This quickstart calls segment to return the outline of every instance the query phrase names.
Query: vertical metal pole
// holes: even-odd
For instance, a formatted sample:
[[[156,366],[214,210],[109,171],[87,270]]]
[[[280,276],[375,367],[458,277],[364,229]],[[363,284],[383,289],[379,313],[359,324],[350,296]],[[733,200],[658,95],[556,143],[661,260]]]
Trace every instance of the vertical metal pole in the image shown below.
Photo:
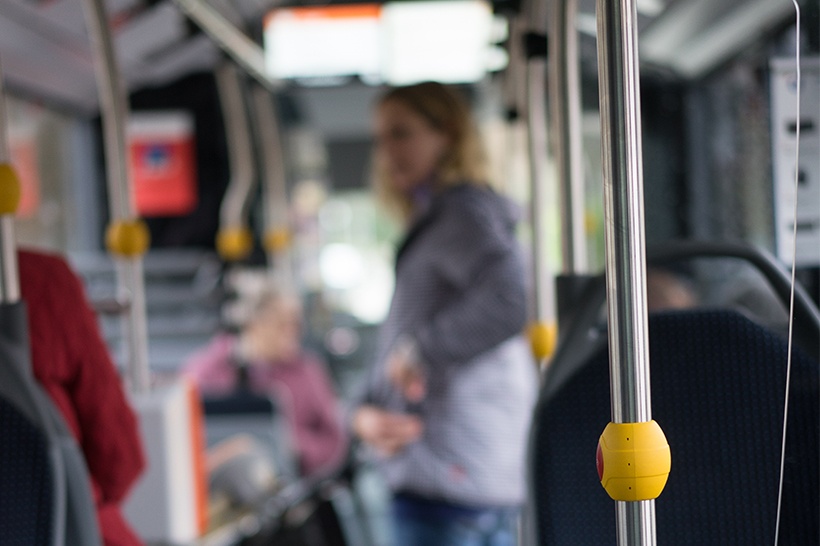
[[[15,303],[19,301],[21,297],[19,282],[19,273],[16,248],[16,239],[15,232],[14,215],[10,214],[0,215],[0,266],[2,269],[2,275],[0,275],[0,303]]]
[[[20,300],[19,274],[17,256],[15,231],[14,214],[2,214],[0,218],[0,303],[14,303]],[[0,164],[10,164],[10,154],[7,133],[8,122],[6,112],[6,98],[2,74],[0,69]]]
[[[127,102],[117,65],[103,0],[85,0],[84,4],[86,20],[91,41],[103,124],[109,206],[112,222],[129,220],[135,217],[130,190],[131,185],[127,162],[125,121],[127,117]],[[128,373],[132,390],[138,393],[147,391],[150,384],[147,337],[147,323],[143,269],[141,256],[127,258],[116,256],[115,261],[119,293],[129,299],[128,320],[123,322],[123,333],[128,349]]]
[[[537,321],[545,320],[549,313],[547,309],[551,309],[552,299],[547,297],[546,288],[552,285],[551,278],[545,270],[545,251],[543,237],[543,216],[542,212],[544,201],[544,168],[541,154],[546,148],[546,141],[544,132],[538,129],[537,124],[544,121],[543,117],[539,118],[539,114],[543,114],[543,108],[535,98],[538,94],[539,88],[542,93],[540,103],[544,101],[543,86],[544,76],[543,63],[536,61],[530,61],[526,70],[528,95],[528,105],[530,121],[528,123],[528,139],[530,147],[529,158],[531,178],[530,191],[530,214],[532,226],[532,253],[533,295],[535,302],[535,317]]]
[[[547,152],[546,77],[546,56],[528,54],[525,69],[527,132],[529,149],[530,185],[530,211],[532,227],[532,247],[533,293],[535,301],[535,315],[536,321],[545,323],[554,320],[555,316],[552,276],[547,263],[547,256],[543,238],[543,227],[545,199],[545,187],[547,183],[546,168],[544,159]],[[547,18],[545,0],[534,0],[531,5],[529,21],[534,27],[534,36],[543,36]]]
[[[127,106],[126,97],[119,74],[103,0],[86,0],[85,5],[88,30],[91,40],[103,128],[109,209],[111,216],[116,219],[128,218],[132,215],[133,207],[129,190],[129,179],[125,125],[127,114]]]
[[[602,118],[606,224],[606,255],[610,337],[610,353],[628,372],[613,390],[613,422],[643,422],[651,419],[649,383],[647,370],[648,354],[645,284],[645,255],[641,143],[636,32],[634,27],[635,5],[633,0],[599,0],[599,33],[600,97]],[[631,10],[632,18],[625,17]]]
[[[550,76],[551,116],[555,138],[553,148],[557,165],[560,194],[563,274],[587,273],[588,265],[588,254],[585,229],[584,208],[584,177],[582,159],[581,116],[581,92],[578,47],[578,34],[576,27],[578,0],[559,0],[554,3],[554,10],[550,32]]]
[[[264,214],[266,237],[289,236],[290,228],[288,214],[288,196],[284,154],[281,139],[281,128],[271,92],[258,84],[253,87],[254,119],[256,125],[263,170]],[[289,246],[284,241],[280,248],[267,241],[266,247],[271,275],[279,278],[289,286],[293,287],[293,273]]]
[[[251,137],[240,75],[235,64],[225,58],[216,69],[215,74],[225,124],[231,175],[230,182],[222,203],[220,214],[220,228],[234,228],[246,225],[247,206],[254,188],[255,174]]]
[[[636,5],[634,0],[598,0],[598,49],[604,174],[606,266],[612,406],[612,422],[617,423],[645,422],[651,420],[651,400],[649,374],[648,330],[646,314],[646,283],[639,78]],[[654,500],[637,502],[617,501],[618,540],[620,545],[655,544]]]

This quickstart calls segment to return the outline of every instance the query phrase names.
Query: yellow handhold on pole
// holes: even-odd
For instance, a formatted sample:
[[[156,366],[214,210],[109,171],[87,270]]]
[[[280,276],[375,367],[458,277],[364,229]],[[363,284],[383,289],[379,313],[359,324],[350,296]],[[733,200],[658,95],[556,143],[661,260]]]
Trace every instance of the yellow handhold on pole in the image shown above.
[[[658,423],[653,420],[648,422],[626,423],[609,423],[600,438],[596,457],[599,477],[604,488],[614,501],[643,501],[657,498],[664,489],[671,467],[671,451],[665,436]]]
[[[268,252],[277,253],[284,251],[290,246],[292,238],[290,230],[286,228],[275,228],[269,230],[264,237],[264,244],[265,248]]]
[[[588,210],[584,215],[584,229],[586,234],[589,235],[597,233],[602,223],[600,217],[593,212]]]
[[[0,215],[6,215],[15,214],[19,205],[21,198],[21,184],[14,168],[9,163],[0,163]]]
[[[555,349],[557,340],[557,325],[553,322],[533,322],[528,326],[527,331],[528,338],[530,342],[532,351],[536,359],[540,361],[547,358],[551,357]]]
[[[253,247],[253,236],[249,228],[243,226],[220,229],[217,235],[216,242],[216,247],[217,251],[222,258],[227,261],[238,261],[248,257],[252,251]]]
[[[129,258],[141,257],[148,249],[150,245],[150,233],[145,223],[141,220],[137,219],[131,220],[123,220],[112,222],[108,227],[106,231],[106,247],[110,253],[120,257]]]

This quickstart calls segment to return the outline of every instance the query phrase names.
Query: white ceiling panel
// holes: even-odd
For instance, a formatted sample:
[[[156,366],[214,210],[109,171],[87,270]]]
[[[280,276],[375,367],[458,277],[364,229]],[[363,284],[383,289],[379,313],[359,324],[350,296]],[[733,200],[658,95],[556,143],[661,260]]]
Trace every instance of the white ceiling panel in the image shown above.
[[[0,62],[10,91],[24,92],[89,114],[97,111],[96,86],[91,52],[85,25],[83,0],[0,0]],[[639,0],[641,60],[671,68],[683,77],[694,78],[737,52],[752,40],[789,16],[790,3],[767,0]],[[149,6],[145,0],[106,0],[122,75],[129,89],[170,82],[190,72],[210,68],[219,54],[203,35],[189,36],[189,26],[172,0],[168,0]],[[258,28],[260,18],[273,6],[284,3],[280,0],[201,0],[210,3],[229,19],[248,28]],[[578,0],[583,21],[593,21],[595,0]],[[595,32],[590,23],[586,32]]]
[[[83,44],[84,30],[76,32],[62,25],[55,25],[48,17],[41,17],[33,10],[15,3],[0,3],[0,63],[10,90],[24,92],[87,112],[95,109],[96,100],[93,66],[87,44]]]

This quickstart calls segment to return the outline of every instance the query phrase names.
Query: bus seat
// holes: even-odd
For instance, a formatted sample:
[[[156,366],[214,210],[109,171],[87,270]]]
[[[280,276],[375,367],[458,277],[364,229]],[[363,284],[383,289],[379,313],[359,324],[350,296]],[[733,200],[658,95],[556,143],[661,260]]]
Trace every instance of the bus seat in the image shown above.
[[[31,375],[24,305],[19,303],[0,305],[0,419],[0,534],[4,546],[97,546],[101,544],[93,499],[90,490],[88,472],[80,449],[56,408]]]
[[[666,433],[672,450],[672,469],[667,486],[656,503],[658,543],[666,544],[757,544],[774,537],[785,376],[786,346],[783,340],[734,311],[682,311],[651,315],[649,326],[653,416]],[[605,349],[598,353],[549,400],[539,404],[533,439],[533,461],[534,497],[539,545],[616,544],[614,505],[599,483],[594,463],[595,446],[610,414],[608,355]],[[782,536],[783,544],[815,544],[818,533],[818,468],[817,363],[798,350],[794,352],[790,406]]]
[[[787,345],[784,337],[759,323],[742,309],[720,308],[709,301],[710,307],[652,313],[649,318],[649,334],[653,417],[665,431],[672,450],[672,469],[666,488],[656,502],[658,543],[666,544],[743,544],[768,542],[774,538],[785,387]],[[530,447],[530,508],[528,526],[534,545],[616,544],[615,505],[600,485],[594,463],[597,440],[610,418],[609,370],[605,327],[603,278],[591,284],[562,338],[545,380],[534,416]],[[805,293],[797,289],[795,343],[793,355],[783,510],[780,538],[782,544],[815,544],[820,530],[820,477],[818,473],[818,340],[820,336],[820,315]],[[657,259],[649,252],[648,264],[667,263],[674,259],[730,257],[748,262],[760,271],[781,301],[788,298],[788,278],[765,255],[747,247],[725,245],[669,244]]]
[[[53,524],[52,520],[54,497],[49,450],[45,435],[12,404],[4,398],[0,398],[0,433],[3,439],[0,448],[1,488],[4,493],[0,497],[0,533],[8,544],[18,545],[45,546],[51,544]]]
[[[760,322],[784,333],[787,325],[790,294],[790,278],[781,265],[768,253],[756,247],[736,242],[727,242],[671,240],[647,249],[647,267],[667,267],[685,269],[690,277],[698,277],[701,300],[697,307],[724,308],[736,309]],[[549,368],[543,396],[555,392],[577,368],[607,341],[605,317],[606,292],[605,279],[603,274],[586,279],[564,320],[559,326],[559,343]],[[794,341],[811,357],[820,362],[820,345],[817,341],[820,330],[820,312],[800,285],[795,285],[794,304]],[[755,301],[766,309],[762,315],[758,309],[750,309],[747,300]]]

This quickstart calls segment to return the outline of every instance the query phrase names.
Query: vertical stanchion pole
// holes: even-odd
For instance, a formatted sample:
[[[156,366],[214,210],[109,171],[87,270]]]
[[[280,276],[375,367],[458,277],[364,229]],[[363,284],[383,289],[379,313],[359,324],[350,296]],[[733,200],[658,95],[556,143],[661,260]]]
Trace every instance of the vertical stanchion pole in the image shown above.
[[[2,274],[0,280],[0,302],[5,303],[14,303],[20,300],[19,276],[17,259],[15,230],[13,213],[4,213],[0,215],[0,268],[2,268]]]
[[[544,190],[546,175],[543,157],[547,149],[545,104],[545,59],[528,59],[526,74],[529,154],[530,174],[530,211],[532,226],[532,258],[534,294],[537,320],[542,321],[551,314],[552,298],[548,297],[548,287],[552,280],[545,262],[545,250],[543,236],[543,224]]]
[[[554,4],[554,10],[550,28],[550,88],[551,116],[554,138],[553,148],[558,172],[561,212],[562,254],[562,272],[567,275],[588,273],[588,254],[584,214],[584,177],[582,161],[581,98],[580,73],[578,50],[578,33],[576,27],[578,0],[557,0]]]
[[[14,216],[19,202],[21,189],[19,181],[11,165],[11,161],[7,133],[8,121],[6,115],[6,98],[2,74],[0,69],[0,165],[1,173],[0,202],[2,206],[0,210],[0,303],[16,303],[21,299],[16,243]]]
[[[260,85],[253,85],[254,118],[259,139],[259,146],[262,162],[265,233],[264,240],[271,275],[292,288],[294,287],[292,256],[290,251],[292,240],[288,210],[288,195],[284,153],[282,148],[281,127],[271,92]]]
[[[247,223],[248,206],[256,181],[251,136],[245,99],[239,72],[235,64],[226,58],[220,63],[215,72],[217,86],[225,125],[230,167],[230,181],[221,205],[219,231],[217,235],[217,249],[223,259],[230,261],[239,261],[249,256],[253,249],[253,234]]]
[[[525,74],[527,132],[530,179],[530,216],[532,227],[532,255],[533,295],[535,302],[535,322],[529,326],[529,335],[535,357],[543,363],[554,351],[557,335],[555,297],[553,280],[554,272],[549,266],[548,254],[544,239],[544,226],[545,192],[548,181],[545,159],[548,151],[546,102],[547,38],[545,32],[547,13],[546,0],[532,0],[527,20],[534,27],[522,37],[526,59]]]
[[[612,414],[615,422],[648,421],[651,417],[648,364],[648,349],[646,307],[645,251],[639,83],[634,0],[598,0],[598,30],[600,97],[603,153],[607,290],[609,306],[610,351],[624,373],[614,373]]]
[[[109,252],[114,255],[119,295],[128,299],[127,321],[123,321],[123,334],[127,344],[128,359],[127,366],[131,389],[137,393],[146,392],[150,385],[150,373],[148,360],[147,321],[142,256],[149,246],[147,226],[137,219],[131,197],[131,183],[127,161],[126,139],[127,99],[117,65],[103,0],[85,0],[84,7],[89,34],[91,38],[103,129],[103,134],[107,174],[107,184],[111,221],[106,233],[106,242]]]
[[[605,488],[616,501],[619,546],[652,545],[656,543],[654,498],[659,495],[666,481],[666,475],[660,480],[644,473],[644,459],[663,458],[670,464],[668,445],[659,427],[651,419],[648,329],[646,310],[646,278],[638,50],[637,45],[637,16],[635,0],[597,0],[598,29],[599,93],[602,128],[605,213],[606,274],[612,407],[612,422],[603,433],[599,449],[599,468]],[[615,495],[609,488],[626,480],[624,474],[607,477],[607,471],[620,472],[619,458],[626,454],[635,461],[625,474],[632,477],[627,489]],[[647,493],[640,482],[645,479],[652,482]]]

